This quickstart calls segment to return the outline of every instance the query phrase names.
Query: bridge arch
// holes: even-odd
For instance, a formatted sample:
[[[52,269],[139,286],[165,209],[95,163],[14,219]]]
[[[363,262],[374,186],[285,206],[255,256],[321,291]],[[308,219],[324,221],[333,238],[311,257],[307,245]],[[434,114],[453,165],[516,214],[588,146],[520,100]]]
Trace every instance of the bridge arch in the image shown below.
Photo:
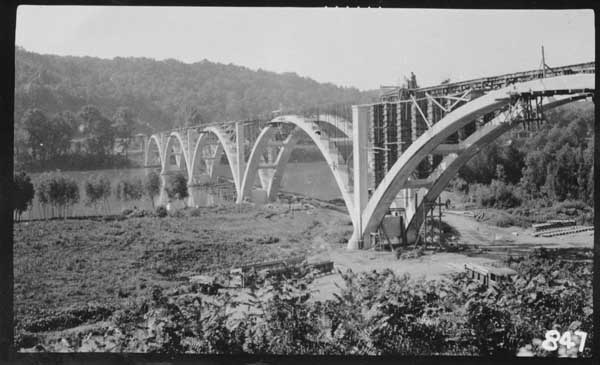
[[[198,168],[198,163],[204,163],[206,172],[210,177],[211,171],[210,166],[214,161],[213,159],[210,163],[205,160],[206,156],[202,156],[202,148],[206,147],[206,143],[209,138],[209,133],[205,131],[202,131],[195,143],[191,151],[190,174],[189,179],[189,183],[192,183],[194,176],[194,174]],[[212,159],[215,156],[207,156]]]
[[[215,171],[215,167],[219,165],[221,156],[224,152],[227,159],[238,195],[240,190],[241,182],[239,181],[237,165],[238,163],[236,153],[236,147],[233,141],[231,141],[224,130],[216,126],[209,126],[204,129],[205,133],[210,133],[217,137],[218,143],[212,162],[210,164],[210,179],[214,178]],[[202,145],[200,144],[207,140],[202,138],[205,136],[201,136],[194,149],[193,155],[198,159],[197,154],[201,151]]]
[[[445,157],[434,172],[429,177],[432,183],[411,217],[407,217],[407,234],[410,241],[416,239],[417,234],[423,222],[423,213],[427,202],[434,202],[458,171],[462,167],[486,145],[490,143],[511,129],[518,125],[519,120],[504,122],[502,120],[502,115],[493,119],[468,137],[462,142],[464,149],[458,154],[450,154]],[[579,94],[573,96],[561,97],[554,99],[550,99],[544,102],[543,107],[544,111],[572,102],[590,97],[592,95],[586,94]]]
[[[173,154],[172,150],[175,146],[176,141],[180,148],[180,156],[178,160],[176,156],[176,161],[177,167],[184,171],[189,175],[189,162],[190,162],[187,151],[187,146],[184,139],[179,132],[175,131],[169,134],[166,140],[165,147],[163,153],[164,154],[163,161],[163,172],[168,172],[170,165],[170,158]],[[185,169],[182,169],[183,164],[185,164]]]
[[[561,76],[518,83],[504,88],[492,91],[456,109],[448,114],[413,142],[394,164],[375,191],[362,213],[362,222],[361,233],[362,237],[366,237],[375,230],[383,218],[392,202],[401,189],[405,187],[409,176],[413,173],[420,162],[448,137],[465,125],[483,115],[510,105],[521,95],[532,95],[574,94],[594,91],[595,84],[595,74],[577,74],[575,75]]]
[[[352,122],[340,116],[332,114],[319,114],[310,118],[321,124],[326,124],[328,127],[324,130],[329,134],[335,134],[340,133],[348,137],[352,137]],[[330,130],[336,130],[337,132],[330,133]]]
[[[276,193],[289,158],[296,144],[301,131],[307,134],[317,147],[325,159],[331,171],[354,223],[357,218],[353,208],[353,199],[347,173],[338,168],[339,164],[340,154],[335,145],[328,142],[326,131],[315,128],[315,122],[322,122],[313,118],[294,115],[286,115],[274,118],[269,123],[260,133],[252,149],[242,182],[238,202],[242,201],[244,197],[248,196],[258,172],[261,158],[268,143],[276,131],[275,124],[281,123],[294,125],[295,127],[285,140],[272,167],[273,173],[268,179],[261,179],[261,184],[267,191],[268,196],[273,198]]]
[[[161,142],[158,137],[157,135],[151,135],[149,138],[147,143],[145,147],[144,156],[144,165],[147,166],[150,164],[150,154],[153,148],[154,147],[155,147],[157,152],[158,152],[158,159],[162,170],[163,162],[163,155]]]

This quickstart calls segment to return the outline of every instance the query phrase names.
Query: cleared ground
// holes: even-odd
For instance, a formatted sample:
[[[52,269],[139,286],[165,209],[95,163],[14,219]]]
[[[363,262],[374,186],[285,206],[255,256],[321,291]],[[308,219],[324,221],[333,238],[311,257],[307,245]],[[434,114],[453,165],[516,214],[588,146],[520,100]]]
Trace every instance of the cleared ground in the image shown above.
[[[156,218],[152,217],[134,218],[119,221],[91,220],[60,220],[27,222],[14,224],[14,283],[15,317],[18,321],[31,320],[65,307],[93,302],[109,306],[116,306],[129,299],[148,294],[153,286],[171,287],[184,280],[187,274],[222,271],[244,263],[302,255],[319,257],[324,250],[313,238],[319,235],[327,237],[350,228],[348,219],[338,212],[330,210],[305,209],[298,204],[293,211],[287,206],[265,206],[259,209],[232,205],[194,210],[192,216]]]
[[[344,241],[351,235],[352,227],[346,213],[299,203],[290,208],[289,204],[271,204],[260,207],[227,205],[190,211],[177,217],[147,217],[108,221],[101,219],[35,221],[16,224],[14,233],[15,303],[15,317],[20,327],[53,316],[58,311],[92,302],[107,308],[117,308],[137,298],[150,295],[152,287],[171,288],[187,281],[188,276],[200,273],[224,271],[245,263],[304,255],[311,261],[332,260],[338,270],[367,271],[389,269],[416,277],[438,279],[468,263],[492,264],[508,254],[522,254],[541,246],[554,248],[563,247],[588,248],[593,246],[593,236],[590,232],[551,238],[534,238],[528,230],[515,227],[501,228],[482,223],[457,211],[445,213],[443,220],[459,231],[458,242],[467,245],[467,249],[458,253],[426,251],[422,256],[410,259],[397,259],[391,251],[347,251]],[[336,273],[319,278],[314,284],[315,299],[331,298],[341,280],[340,276]],[[52,325],[40,325],[45,328],[52,331]]]

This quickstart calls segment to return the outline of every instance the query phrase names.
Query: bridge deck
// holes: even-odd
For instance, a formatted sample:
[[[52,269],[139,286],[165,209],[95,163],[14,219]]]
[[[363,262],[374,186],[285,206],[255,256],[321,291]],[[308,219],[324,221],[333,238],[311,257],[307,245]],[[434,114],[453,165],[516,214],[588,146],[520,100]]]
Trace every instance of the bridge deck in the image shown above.
[[[420,94],[426,93],[432,96],[452,95],[460,93],[470,89],[477,90],[489,90],[503,87],[511,83],[528,81],[533,79],[542,78],[545,71],[545,77],[549,77],[580,73],[595,73],[595,62],[588,62],[564,66],[544,70],[540,69],[513,73],[490,77],[485,77],[464,81],[415,89],[403,89],[409,92]],[[402,88],[397,87],[381,95],[380,100],[389,102],[400,100],[400,92]]]

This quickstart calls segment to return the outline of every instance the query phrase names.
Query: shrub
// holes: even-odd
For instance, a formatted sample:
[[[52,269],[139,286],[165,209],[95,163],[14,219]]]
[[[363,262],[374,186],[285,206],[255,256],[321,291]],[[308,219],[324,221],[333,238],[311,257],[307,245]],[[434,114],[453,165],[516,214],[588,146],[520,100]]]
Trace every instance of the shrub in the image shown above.
[[[156,196],[160,193],[160,187],[161,183],[160,180],[160,176],[154,171],[150,171],[146,176],[144,180],[144,187],[143,185],[144,194],[150,198],[153,208],[154,206],[154,200]]]
[[[73,205],[79,201],[79,188],[75,180],[59,173],[44,173],[39,178],[37,182],[36,191],[37,197],[42,207],[44,218],[49,215],[66,217],[68,209]]]
[[[119,200],[124,201],[132,201],[141,199],[143,192],[143,186],[142,181],[139,177],[135,177],[131,179],[122,179],[118,181],[115,187],[115,195]]]
[[[471,195],[471,201],[475,201],[479,205],[483,207],[492,207],[501,209],[510,208],[518,206],[521,202],[520,198],[515,193],[516,187],[511,184],[507,184],[498,180],[492,180],[491,184],[488,186],[480,184],[476,184]]]
[[[468,193],[469,191],[469,185],[466,180],[462,178],[457,176],[450,181],[450,184],[452,191],[459,192]]]
[[[161,206],[156,207],[155,212],[156,216],[162,218],[167,216],[168,212],[166,208],[166,207],[161,205]]]
[[[86,205],[93,205],[95,209],[98,209],[98,204],[101,203],[103,208],[106,214],[110,209],[108,199],[111,193],[111,185],[110,181],[107,177],[103,175],[97,176],[90,176],[84,183],[84,188],[86,195]]]
[[[34,196],[35,191],[33,185],[29,176],[24,172],[22,172],[14,176],[12,197],[13,199],[13,215],[16,220],[20,220],[22,213],[28,209]]]
[[[168,177],[166,188],[166,192],[169,198],[174,199],[183,199],[188,197],[187,179],[182,173],[178,173],[174,175]]]

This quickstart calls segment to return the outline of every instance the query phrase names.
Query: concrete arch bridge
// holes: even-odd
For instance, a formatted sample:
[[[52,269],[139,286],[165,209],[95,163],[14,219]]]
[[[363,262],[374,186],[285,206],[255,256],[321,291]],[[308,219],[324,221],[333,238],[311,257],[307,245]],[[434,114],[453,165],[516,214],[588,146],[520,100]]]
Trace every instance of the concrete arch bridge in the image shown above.
[[[543,70],[536,70],[416,89],[394,88],[383,94],[379,102],[352,106],[351,121],[338,115],[313,113],[280,115],[269,120],[228,122],[161,132],[148,137],[145,144],[145,165],[159,167],[163,181],[168,175],[179,172],[185,175],[192,190],[200,184],[215,178],[215,169],[225,159],[231,172],[237,202],[275,200],[290,156],[299,139],[309,138],[317,147],[330,169],[352,220],[354,232],[348,243],[348,249],[370,248],[370,233],[376,231],[393,206],[404,210],[404,224],[407,242],[414,241],[423,222],[424,214],[461,167],[482,148],[513,127],[541,122],[545,110],[574,101],[595,96],[595,64],[591,62]]]

